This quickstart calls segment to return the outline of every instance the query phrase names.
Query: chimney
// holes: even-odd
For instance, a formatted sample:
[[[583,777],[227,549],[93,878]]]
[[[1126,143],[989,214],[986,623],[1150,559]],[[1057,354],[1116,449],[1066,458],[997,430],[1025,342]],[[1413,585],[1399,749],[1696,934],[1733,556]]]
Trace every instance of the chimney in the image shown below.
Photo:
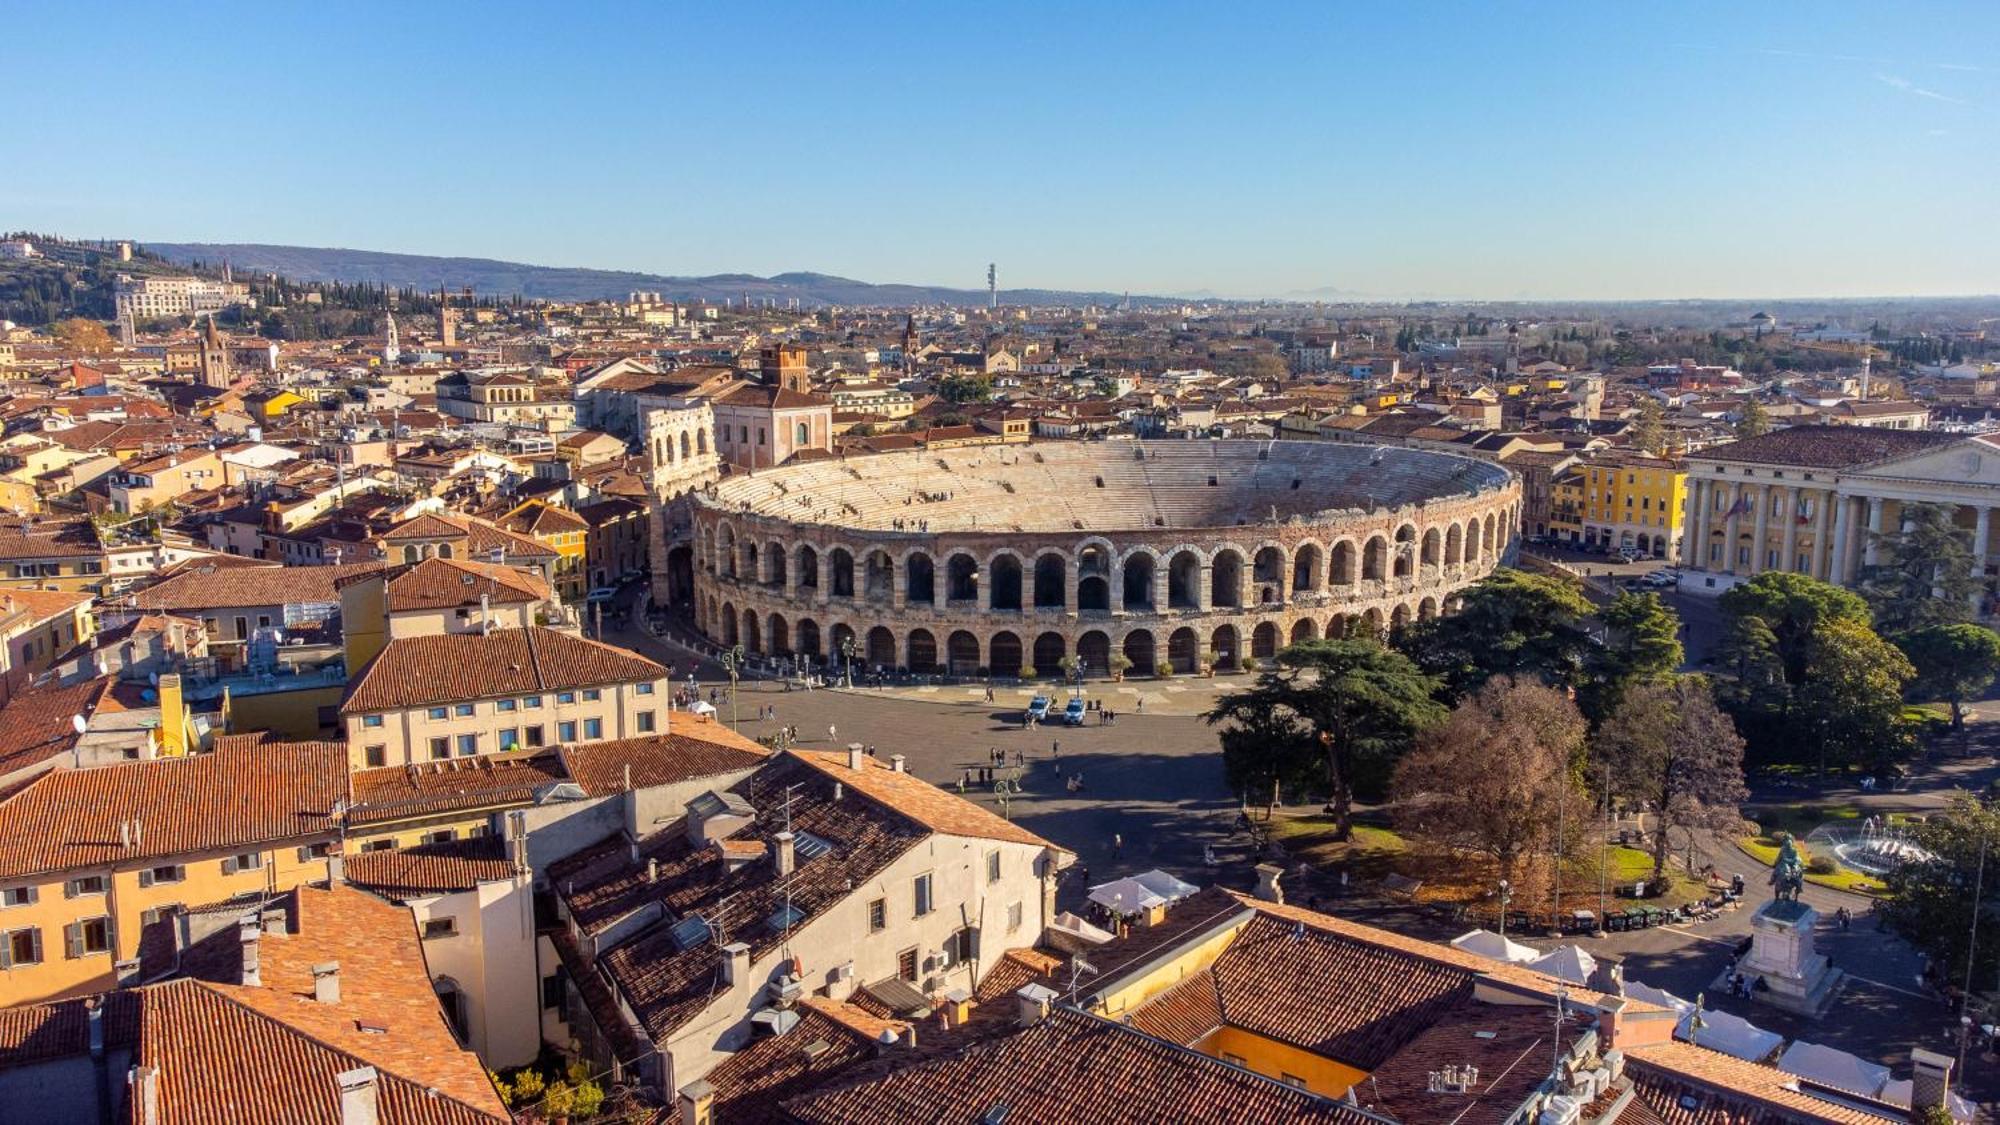
[[[646,880],[649,883],[657,883],[659,866],[657,858],[649,857],[647,861]]]
[[[1259,882],[1254,895],[1259,899],[1281,905],[1284,903],[1284,892],[1279,882],[1284,872],[1283,866],[1271,864],[1258,864],[1256,870]]]
[[[848,768],[855,771],[862,770],[865,756],[864,746],[858,743],[850,743],[847,749]]]
[[[134,1108],[128,1115],[134,1125],[159,1125],[157,1088],[158,1068],[151,1066],[132,1066],[128,1072],[128,1104]]]
[[[239,923],[238,931],[241,950],[241,983],[248,987],[262,987],[259,963],[259,941],[262,930],[255,919],[245,919]]]
[[[742,942],[733,942],[721,948],[725,958],[723,967],[725,984],[732,986],[748,982],[751,956],[751,946]]]
[[[329,886],[334,886],[345,882],[344,865],[344,858],[341,852],[333,850],[328,853],[327,862],[328,880]]]
[[[159,750],[161,755],[171,757],[184,756],[188,751],[186,732],[187,722],[183,698],[182,679],[179,673],[161,674],[157,687],[160,711]]]
[[[1594,969],[1586,983],[1586,987],[1606,995],[1621,997],[1625,995],[1622,973],[1622,961],[1613,957],[1599,956]]]
[[[311,970],[313,979],[314,999],[320,1003],[332,1005],[340,1003],[340,979],[338,962],[324,962],[312,966]]]
[[[339,1125],[379,1125],[377,1081],[377,1072],[373,1066],[365,1066],[337,1074],[336,1079],[340,1093],[340,1108]]]
[[[705,1080],[697,1080],[679,1090],[678,1125],[712,1125],[712,1112],[714,1092],[713,1086]]]
[[[906,773],[906,760],[904,755],[900,754],[891,755],[891,768],[893,772],[902,773]]]
[[[773,836],[776,846],[774,850],[775,874],[781,877],[791,874],[795,866],[795,836],[789,831],[782,831]]]
[[[1023,1026],[1034,1026],[1047,1016],[1058,994],[1052,989],[1040,984],[1031,983],[1016,991],[1017,1005],[1017,1022]]]
[[[1951,1057],[1921,1048],[1913,1048],[1911,1056],[1913,1067],[1910,1111],[1912,1121],[1923,1121],[1926,1111],[1935,1107],[1948,1107],[1951,1077],[1954,1061]]]

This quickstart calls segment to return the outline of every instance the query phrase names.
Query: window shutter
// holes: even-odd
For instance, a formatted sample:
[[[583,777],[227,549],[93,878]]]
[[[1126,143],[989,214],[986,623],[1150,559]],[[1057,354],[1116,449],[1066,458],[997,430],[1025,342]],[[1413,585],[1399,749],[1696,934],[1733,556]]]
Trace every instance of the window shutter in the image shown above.
[[[38,901],[38,887],[32,886],[25,887],[26,893],[26,904],[31,905]]]
[[[306,862],[311,858],[310,853],[310,848],[306,846],[299,846],[296,850],[296,860],[301,863]]]
[[[0,934],[0,969],[11,969],[14,965],[12,953],[13,947],[13,934]]]
[[[77,880],[72,879],[65,882],[64,887],[65,898],[75,898],[78,892],[78,885]]]
[[[238,869],[236,857],[229,857],[222,861],[222,871],[223,875],[227,876],[235,874]]]
[[[152,869],[142,869],[138,874],[138,885],[142,888],[147,888],[153,886],[154,882],[154,874]]]
[[[64,932],[68,958],[74,959],[83,956],[82,923],[72,923],[64,926]]]
[[[38,927],[30,930],[32,952],[35,963],[39,963],[43,960],[41,931]]]

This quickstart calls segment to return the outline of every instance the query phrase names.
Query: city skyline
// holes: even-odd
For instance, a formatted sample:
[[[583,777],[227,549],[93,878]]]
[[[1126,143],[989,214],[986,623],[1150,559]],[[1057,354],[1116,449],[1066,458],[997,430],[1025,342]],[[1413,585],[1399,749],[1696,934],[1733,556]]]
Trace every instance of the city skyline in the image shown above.
[[[1272,7],[1230,24],[1154,9],[1146,21],[1092,11],[1015,9],[1006,20],[906,9],[859,14],[776,5],[743,12],[604,7],[551,26],[504,8],[477,22],[426,11],[226,9],[197,27],[162,12],[52,8],[20,16],[22,54],[0,85],[18,107],[17,150],[33,154],[0,189],[0,225],[76,235],[325,246],[685,275],[810,271],[874,282],[981,287],[986,262],[1000,262],[1000,285],[1200,297],[1602,299],[1942,296],[2000,292],[2000,231],[1987,219],[1999,157],[1996,76],[1991,9],[1948,4],[1890,11],[1851,6],[1752,25],[1719,4],[1614,15],[1582,6],[1497,17],[1466,7],[1419,13]]]

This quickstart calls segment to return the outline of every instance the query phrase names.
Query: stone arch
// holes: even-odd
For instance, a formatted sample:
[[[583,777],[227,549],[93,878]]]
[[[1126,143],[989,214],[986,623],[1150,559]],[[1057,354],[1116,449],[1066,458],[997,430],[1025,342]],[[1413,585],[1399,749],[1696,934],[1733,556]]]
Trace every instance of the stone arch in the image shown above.
[[[1109,658],[1111,649],[1109,637],[1104,631],[1093,629],[1085,632],[1077,639],[1077,659],[1087,674],[1106,675],[1110,670]]]
[[[823,655],[820,646],[820,632],[817,623],[809,618],[802,618],[796,624],[796,651],[809,656],[818,657]]]
[[[1010,678],[1018,676],[1022,664],[1023,650],[1022,643],[1018,635],[1006,629],[994,634],[989,640],[987,666],[992,676]]]
[[[1067,559],[1059,550],[1045,550],[1035,558],[1033,575],[1032,604],[1036,609],[1061,609],[1067,606]]]
[[[1079,578],[1077,589],[1077,608],[1079,612],[1106,611],[1110,610],[1110,586],[1107,578],[1100,575],[1086,575]]]
[[[1435,526],[1424,531],[1421,541],[1420,562],[1422,566],[1435,568],[1443,565],[1443,539],[1441,531]]]
[[[1168,638],[1168,660],[1176,672],[1182,674],[1191,674],[1197,671],[1201,656],[1201,643],[1195,629],[1184,626],[1173,631]]]
[[[906,651],[907,668],[914,673],[931,673],[938,670],[938,651],[935,637],[928,629],[918,628],[910,631],[907,638]]]
[[[775,612],[768,615],[767,625],[769,636],[768,650],[772,656],[789,656],[792,652],[791,636],[788,623],[784,616]]]
[[[1254,627],[1251,638],[1251,656],[1260,659],[1267,659],[1274,656],[1279,647],[1279,628],[1274,622],[1264,621]]]
[[[904,559],[906,604],[932,606],[936,604],[936,577],[934,561],[928,553],[921,551],[912,551]]]
[[[758,618],[754,610],[746,608],[742,613],[742,643],[749,654],[760,654],[763,650],[763,639]]]
[[[717,529],[715,567],[723,577],[733,579],[738,576],[738,564],[735,533],[732,525],[724,523]]]
[[[1261,546],[1253,557],[1253,581],[1258,589],[1257,600],[1259,604],[1276,604],[1282,601],[1285,580],[1286,556],[1283,548],[1276,544],[1266,544]]]
[[[828,656],[829,660],[837,660],[843,663],[847,660],[848,648],[852,645],[858,649],[853,628],[845,622],[832,624],[829,634],[829,647]]]
[[[800,590],[817,592],[819,587],[819,553],[811,544],[801,544],[796,551],[795,570],[797,574],[797,585]]]
[[[690,457],[692,445],[690,434],[686,431],[682,431],[678,438],[680,460],[685,461]]]
[[[1360,551],[1361,576],[1364,581],[1378,581],[1386,579],[1389,573],[1389,562],[1390,550],[1388,538],[1380,534],[1373,534],[1365,541]]]
[[[977,638],[971,631],[957,630],[950,634],[947,643],[946,657],[948,670],[953,675],[974,675],[980,666],[980,646]]]
[[[745,579],[751,582],[762,582],[763,576],[760,546],[753,540],[744,539],[741,546],[743,554],[741,567]]]
[[[724,602],[721,608],[721,620],[722,628],[721,643],[726,647],[732,648],[739,643],[739,625],[736,611],[733,603]]]
[[[868,550],[865,556],[862,577],[862,590],[864,599],[884,604],[893,598],[895,562],[885,549],[877,547]]]
[[[1150,611],[1154,609],[1154,579],[1157,563],[1155,556],[1150,551],[1141,549],[1128,554],[1122,564],[1123,592],[1122,604],[1124,609]]]
[[[1416,565],[1417,533],[1414,525],[1404,524],[1397,528],[1392,553],[1392,573],[1398,578],[1411,576]]]
[[[704,428],[696,431],[696,442],[697,452],[701,454],[708,454],[712,441],[709,430]]]
[[[1398,604],[1391,610],[1390,625],[1392,633],[1406,628],[1412,620],[1412,614],[1410,608],[1407,604]]]
[[[1367,610],[1363,616],[1371,635],[1379,639],[1384,634],[1385,622],[1382,610],[1378,607],[1374,607]]]
[[[1464,536],[1462,526],[1454,522],[1448,526],[1445,538],[1444,559],[1445,565],[1458,565],[1464,563]]]
[[[1483,536],[1489,552],[1497,556],[1501,553],[1501,547],[1498,535],[1499,530],[1495,514],[1489,513],[1485,518]]]
[[[1439,602],[1433,597],[1426,596],[1419,603],[1416,617],[1420,620],[1429,620],[1439,616]]]
[[[765,551],[766,572],[765,579],[767,585],[782,589],[787,583],[787,568],[788,555],[781,543],[773,539],[767,545]]]
[[[978,563],[974,556],[964,551],[956,551],[947,558],[946,567],[945,597],[947,603],[976,603],[979,597],[980,579]]]
[[[877,625],[870,628],[867,635],[864,659],[869,666],[891,669],[897,666],[896,641],[893,633],[887,626]]]
[[[1046,631],[1039,634],[1034,640],[1030,659],[1039,674],[1044,677],[1058,674],[1063,660],[1067,654],[1066,640],[1060,632]]]
[[[1191,548],[1182,548],[1171,555],[1168,561],[1168,608],[1183,609],[1199,609],[1201,598],[1201,557]]]
[[[1352,539],[1342,539],[1335,543],[1330,553],[1329,582],[1335,586],[1352,586],[1358,579],[1358,550]]]
[[[402,558],[404,563],[414,563],[421,560],[418,546],[413,544],[403,546],[402,553]]]
[[[1231,545],[1217,550],[1211,562],[1209,605],[1216,608],[1240,608],[1242,603],[1242,592],[1244,559],[1241,550]]]
[[[1317,542],[1305,542],[1295,548],[1291,588],[1295,593],[1320,589],[1324,569],[1323,561],[1324,551]]]
[[[836,546],[829,553],[829,571],[830,595],[835,597],[852,598],[855,592],[855,567],[852,552],[844,546]]]
[[[442,543],[437,546],[436,557],[444,559],[452,559],[455,553],[453,545],[449,543]]]
[[[1078,544],[1075,550],[1075,555],[1079,577],[1095,574],[1109,579],[1115,566],[1117,555],[1115,547],[1110,541],[1099,537],[1091,537]]]
[[[1239,633],[1235,625],[1225,624],[1212,629],[1208,647],[1215,653],[1214,665],[1217,670],[1235,670],[1239,668],[1243,653],[1241,647]]]
[[[1127,660],[1131,661],[1133,672],[1149,675],[1155,671],[1157,653],[1156,642],[1152,632],[1146,629],[1136,629],[1128,632],[1122,640],[1122,651]]]
[[[1312,641],[1316,638],[1316,624],[1311,618],[1301,618],[1292,625],[1289,635],[1289,643],[1296,644]]]
[[[1486,552],[1481,533],[1481,526],[1479,521],[1476,517],[1469,520],[1466,525],[1466,545],[1467,557],[1466,562],[1478,562]]]
[[[990,609],[998,611],[1017,611],[1023,608],[1023,569],[1019,556],[1011,551],[1000,551],[991,556],[988,568],[990,576]]]

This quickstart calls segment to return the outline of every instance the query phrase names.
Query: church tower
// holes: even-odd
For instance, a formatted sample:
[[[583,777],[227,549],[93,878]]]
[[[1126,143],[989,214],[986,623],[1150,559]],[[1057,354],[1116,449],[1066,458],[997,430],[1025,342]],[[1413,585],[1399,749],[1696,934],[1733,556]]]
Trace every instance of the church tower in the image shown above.
[[[456,333],[459,312],[451,307],[449,291],[441,285],[439,293],[439,338],[442,346],[448,348],[455,347],[457,342]]]
[[[398,362],[400,355],[399,338],[397,326],[393,314],[389,312],[386,316],[386,325],[385,342],[381,356],[384,366],[393,366]]]
[[[211,388],[225,389],[232,384],[228,343],[219,332],[214,316],[210,315],[205,321],[199,345],[199,373],[202,384]]]

